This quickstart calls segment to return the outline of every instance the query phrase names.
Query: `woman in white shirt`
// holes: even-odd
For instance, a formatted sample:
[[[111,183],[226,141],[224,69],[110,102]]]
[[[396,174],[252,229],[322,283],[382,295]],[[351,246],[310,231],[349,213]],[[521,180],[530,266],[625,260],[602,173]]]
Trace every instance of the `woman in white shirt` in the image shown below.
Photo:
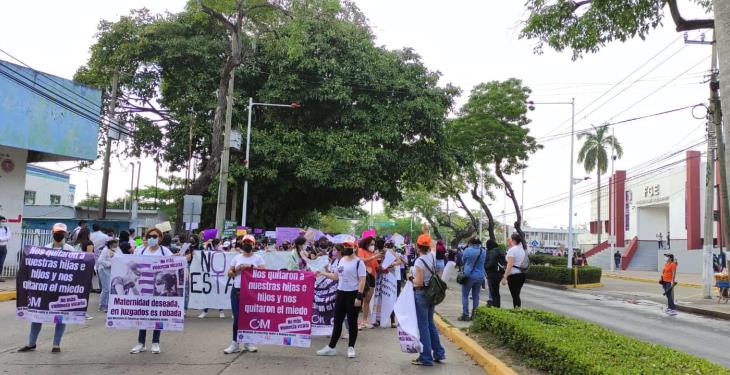
[[[171,251],[165,247],[160,245],[164,234],[157,228],[150,228],[146,234],[146,245],[136,249],[134,255],[149,256],[169,256],[173,255]],[[145,343],[146,341],[146,330],[139,330],[137,345],[130,350],[131,355],[146,351]],[[151,352],[154,354],[158,354],[161,352],[159,343],[161,331],[159,330],[153,330],[153,334]]]
[[[235,279],[233,288],[230,295],[231,306],[233,317],[232,341],[229,347],[224,350],[224,354],[230,354],[240,352],[240,348],[237,340],[239,307],[241,282],[241,272],[246,269],[251,269],[256,268],[261,269],[265,268],[265,263],[262,257],[258,254],[253,253],[255,242],[254,236],[248,235],[243,238],[243,252],[235,256],[228,272],[228,276]],[[244,343],[244,350],[250,352],[257,352],[256,346],[249,343]]]
[[[106,313],[107,312],[110,286],[111,264],[111,260],[119,250],[117,240],[114,239],[107,242],[107,245],[102,250],[96,264],[96,269],[99,276],[100,286],[101,289],[99,311]]]
[[[508,285],[513,302],[513,308],[520,308],[521,304],[520,293],[523,285],[524,285],[526,276],[522,267],[523,264],[527,255],[522,244],[523,242],[519,234],[514,233],[510,236],[514,245],[507,251],[506,256],[507,264],[504,276],[502,280],[502,285]]]
[[[316,353],[321,356],[333,356],[337,354],[335,348],[342,333],[342,325],[346,316],[348,323],[349,336],[347,354],[347,358],[356,358],[356,353],[354,347],[357,340],[358,330],[357,322],[359,311],[363,301],[363,292],[366,280],[366,268],[364,263],[354,255],[355,245],[351,242],[344,242],[341,257],[336,266],[335,272],[318,272],[318,274],[333,280],[338,280],[338,287],[335,301],[333,330],[329,344]]]

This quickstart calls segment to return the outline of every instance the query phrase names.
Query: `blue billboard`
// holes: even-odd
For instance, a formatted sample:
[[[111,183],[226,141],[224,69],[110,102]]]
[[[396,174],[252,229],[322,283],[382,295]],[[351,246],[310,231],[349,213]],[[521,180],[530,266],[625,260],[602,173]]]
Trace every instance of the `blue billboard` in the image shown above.
[[[11,63],[0,60],[0,145],[33,151],[37,153],[34,159],[45,160],[93,160],[97,158],[97,150],[101,109],[101,91],[62,78],[49,75]]]

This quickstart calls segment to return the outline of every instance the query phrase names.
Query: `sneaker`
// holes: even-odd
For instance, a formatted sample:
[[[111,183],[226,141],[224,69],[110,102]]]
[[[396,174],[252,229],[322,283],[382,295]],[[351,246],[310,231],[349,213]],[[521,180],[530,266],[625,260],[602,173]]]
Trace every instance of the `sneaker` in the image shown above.
[[[130,350],[130,354],[136,354],[147,351],[146,350],[146,347],[142,344],[138,344]]]
[[[26,352],[33,351],[36,349],[36,345],[26,345],[18,350],[18,352]]]
[[[336,349],[332,348],[328,347],[330,346],[325,346],[325,347],[317,351],[316,354],[320,356],[334,356],[337,354]]]
[[[225,315],[223,311],[220,311],[219,314],[219,318],[224,319],[225,317]]]
[[[366,323],[364,325],[363,323],[363,328],[366,329],[372,329],[374,326],[372,324]]]
[[[238,343],[236,341],[232,341],[228,348],[224,349],[223,353],[224,352],[226,354],[230,354],[240,352],[240,348]]]
[[[253,344],[244,344],[244,350],[248,352],[254,353],[258,351],[257,347]]]
[[[348,347],[347,352],[347,358],[355,358],[356,356],[356,352],[354,347]]]
[[[51,349],[51,353],[60,353],[61,351],[60,347],[58,346],[53,346],[52,351]]]
[[[413,365],[420,366],[433,366],[433,364],[428,364],[423,362],[419,359],[415,359],[411,361],[412,366]]]
[[[87,314],[86,316],[86,320],[92,320],[95,318],[92,316]]]
[[[667,314],[673,316],[677,315],[677,311],[672,309],[669,309],[667,312]]]
[[[152,343],[151,352],[151,353],[156,354],[160,354],[161,352],[160,346],[159,343]]]
[[[197,318],[202,319],[207,317],[207,312],[203,312],[197,316],[199,317]]]

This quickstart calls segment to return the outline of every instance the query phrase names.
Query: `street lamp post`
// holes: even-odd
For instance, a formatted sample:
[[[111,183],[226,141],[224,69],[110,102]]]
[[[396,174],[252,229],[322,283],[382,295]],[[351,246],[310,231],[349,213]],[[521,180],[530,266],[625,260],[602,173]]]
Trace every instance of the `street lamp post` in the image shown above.
[[[280,107],[285,107],[293,109],[296,109],[300,107],[299,103],[293,102],[290,104],[257,103],[253,103],[253,98],[249,96],[248,116],[246,136],[245,165],[245,169],[249,170],[250,164],[249,160],[250,152],[251,126],[252,120],[252,108],[255,106]],[[248,189],[248,177],[244,181],[244,188],[242,206],[242,226],[247,226],[247,211]]]
[[[572,269],[573,243],[573,227],[572,223],[573,219],[573,185],[576,183],[574,179],[574,147],[575,131],[574,127],[575,123],[575,100],[573,97],[570,102],[542,102],[538,103],[531,101],[527,102],[529,110],[533,110],[535,104],[544,105],[571,105],[571,126],[570,157],[570,175],[569,198],[569,211],[568,234],[568,254],[567,267]]]

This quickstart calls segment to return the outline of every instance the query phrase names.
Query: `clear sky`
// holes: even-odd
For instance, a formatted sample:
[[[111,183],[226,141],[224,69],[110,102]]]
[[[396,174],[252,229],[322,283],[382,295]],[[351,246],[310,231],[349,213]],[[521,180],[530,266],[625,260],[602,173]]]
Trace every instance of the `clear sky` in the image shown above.
[[[669,18],[666,26],[655,31],[644,41],[639,40],[609,45],[596,54],[574,62],[569,52],[559,53],[546,49],[542,55],[533,54],[534,42],[518,39],[520,23],[526,16],[522,1],[499,1],[453,0],[448,2],[416,0],[357,0],[357,4],[369,18],[379,44],[391,49],[411,47],[422,56],[427,67],[442,72],[442,84],[453,83],[465,92],[458,100],[459,106],[465,102],[472,87],[478,83],[515,77],[523,80],[533,91],[532,99],[536,102],[564,102],[576,99],[576,131],[607,122],[614,122],[705,102],[709,94],[704,76],[709,68],[710,46],[684,45],[681,34],[675,32]],[[185,0],[51,1],[28,0],[4,4],[0,19],[0,48],[13,54],[36,69],[68,78],[87,60],[89,46],[93,43],[99,19],[116,20],[131,9],[145,6],[154,12],[179,11],[185,5]],[[525,174],[524,201],[526,219],[531,226],[550,227],[567,225],[567,199],[548,205],[542,204],[567,196],[569,181],[569,155],[570,105],[538,105],[529,115],[531,132],[545,148],[532,156]],[[704,140],[704,120],[694,119],[690,109],[614,126],[615,134],[624,147],[624,157],[616,162],[615,169],[627,169],[629,176],[676,159],[647,162]],[[91,194],[100,194],[101,163],[97,162],[91,170],[71,172],[71,182],[77,185],[77,202],[86,195],[88,185]],[[111,159],[110,200],[122,196],[130,181],[129,160]],[[576,223],[581,224],[590,221],[590,200],[584,195],[575,199]],[[155,184],[154,163],[143,161],[141,185]],[[596,184],[595,172],[590,179],[575,186],[577,193],[584,192]],[[504,204],[501,191],[497,191],[497,200],[492,203],[493,210],[499,218]],[[67,163],[47,163],[47,167],[61,169],[73,166]],[[575,177],[587,176],[582,166],[575,164]],[[520,176],[512,177],[517,193],[521,194]],[[690,38],[699,38],[699,33],[690,33]],[[705,150],[706,146],[700,145],[694,149]],[[514,211],[508,203],[507,213]],[[576,155],[581,142],[576,142]]]

